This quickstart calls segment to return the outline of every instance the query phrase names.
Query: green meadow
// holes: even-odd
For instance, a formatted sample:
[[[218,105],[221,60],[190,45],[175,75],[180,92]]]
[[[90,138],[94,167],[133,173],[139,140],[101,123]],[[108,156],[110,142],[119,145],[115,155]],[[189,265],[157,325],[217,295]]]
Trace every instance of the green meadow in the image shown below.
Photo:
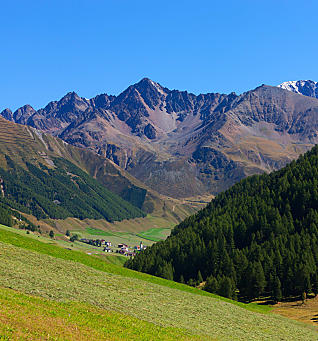
[[[216,339],[227,340],[318,340],[317,329],[282,317],[271,313],[269,307],[253,304],[245,305],[204,292],[192,287],[133,271],[114,264],[106,263],[103,259],[78,251],[69,250],[16,233],[13,229],[0,227],[0,323],[0,339],[9,340],[13,339],[92,340],[119,340],[123,339],[146,340],[212,340]]]
[[[137,235],[145,239],[150,240],[156,242],[166,239],[170,234],[171,233],[171,229],[167,228],[152,228],[146,231],[140,232]]]

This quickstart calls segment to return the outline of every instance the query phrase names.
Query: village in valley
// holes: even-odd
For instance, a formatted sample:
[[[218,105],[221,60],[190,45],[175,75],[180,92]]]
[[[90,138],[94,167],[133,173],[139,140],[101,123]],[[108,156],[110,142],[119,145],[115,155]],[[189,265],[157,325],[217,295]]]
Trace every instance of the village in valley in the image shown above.
[[[132,247],[124,243],[120,243],[116,245],[112,245],[112,242],[102,239],[91,239],[83,238],[79,240],[79,241],[83,243],[102,248],[104,253],[117,253],[124,256],[129,257],[133,257],[137,254],[136,253],[144,250],[148,247],[144,245],[143,246],[142,240],[139,244]]]

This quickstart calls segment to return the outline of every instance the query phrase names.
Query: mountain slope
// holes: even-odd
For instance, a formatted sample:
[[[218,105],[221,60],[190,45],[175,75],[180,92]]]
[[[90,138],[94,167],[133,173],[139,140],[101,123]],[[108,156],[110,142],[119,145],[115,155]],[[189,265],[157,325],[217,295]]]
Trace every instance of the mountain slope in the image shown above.
[[[13,113],[7,109],[2,112],[2,116],[19,123],[26,124],[59,137],[73,145],[90,149],[111,160],[147,186],[162,194],[179,198],[192,196],[205,193],[217,193],[227,188],[248,175],[279,169],[318,142],[317,131],[318,99],[299,95],[278,87],[262,86],[238,96],[234,92],[229,95],[214,93],[196,95],[184,91],[170,90],[149,79],[145,78],[133,85],[117,96],[100,95],[88,100],[70,92],[60,100],[49,103],[45,108],[35,111],[29,106],[20,109]]]
[[[40,333],[48,329],[53,332],[50,336],[68,335],[70,339],[91,339],[93,334],[98,339],[127,339],[131,334],[136,340],[155,339],[171,340],[178,339],[199,339],[246,340],[267,338],[273,340],[283,339],[296,340],[314,340],[318,334],[314,328],[268,313],[269,308],[253,305],[246,305],[228,300],[222,300],[218,297],[191,287],[136,272],[103,262],[101,259],[78,252],[62,249],[53,245],[41,243],[36,239],[20,236],[0,226],[0,270],[0,299],[2,306],[0,318],[4,318],[4,324],[0,324],[0,333],[13,338],[21,330],[19,337],[35,332]],[[51,321],[61,324],[61,328],[51,328],[43,323]],[[15,302],[21,302],[22,306],[13,313]],[[73,336],[65,330],[64,324],[74,331]],[[45,322],[39,320],[42,314]],[[13,288],[3,290],[3,286]],[[23,321],[26,329],[22,329]],[[39,329],[34,330],[35,324]],[[247,324],[248,328],[241,328]],[[88,335],[85,331],[92,331]]]
[[[127,201],[135,207],[139,213],[135,215],[123,215],[127,218],[143,217],[145,213],[140,213],[140,209],[150,215],[145,218],[131,219],[120,224],[116,223],[116,230],[125,231],[129,226],[129,231],[139,231],[146,230],[152,227],[170,227],[178,223],[191,214],[204,204],[187,201],[180,201],[165,197],[153,191],[108,159],[84,149],[72,146],[59,139],[43,133],[30,127],[12,123],[0,117],[0,166],[2,172],[8,172],[8,160],[11,160],[16,168],[22,167],[19,172],[24,173],[27,177],[31,176],[28,165],[39,167],[44,165],[49,168],[52,177],[57,168],[53,166],[56,158],[65,169],[70,167],[69,162],[79,168],[76,172],[85,172],[84,177],[88,174],[98,181],[102,186],[124,199],[127,207]],[[61,211],[61,204],[57,201],[55,205],[52,201],[59,199],[53,198],[50,205]],[[72,221],[72,226],[76,230],[81,222]],[[109,224],[104,221],[105,228],[110,229]],[[43,213],[38,212],[39,216],[43,217]],[[71,186],[77,178],[73,178]],[[95,217],[101,216],[95,212]],[[39,202],[44,203],[43,197]],[[97,222],[92,221],[88,224],[93,224]],[[66,225],[63,221],[59,225]],[[18,179],[14,178],[12,184]]]
[[[1,187],[2,191],[0,201],[10,207],[32,214],[38,218],[56,218],[77,217],[82,219],[87,218],[104,218],[110,221],[144,216],[143,212],[139,209],[108,190],[96,180],[73,163],[63,156],[63,154],[69,158],[72,152],[77,153],[73,146],[65,146],[64,142],[46,136],[34,130],[11,123],[1,118],[0,123],[0,165]]]
[[[283,297],[298,296],[304,293],[318,294],[318,190],[318,145],[304,155],[281,170],[268,175],[254,176],[243,180],[215,198],[207,207],[178,225],[167,240],[154,245],[127,262],[127,266],[136,270],[179,281],[185,281],[193,284],[207,280],[205,289],[229,297],[236,297],[238,288],[239,300],[249,300],[260,297],[271,297],[275,302]]]

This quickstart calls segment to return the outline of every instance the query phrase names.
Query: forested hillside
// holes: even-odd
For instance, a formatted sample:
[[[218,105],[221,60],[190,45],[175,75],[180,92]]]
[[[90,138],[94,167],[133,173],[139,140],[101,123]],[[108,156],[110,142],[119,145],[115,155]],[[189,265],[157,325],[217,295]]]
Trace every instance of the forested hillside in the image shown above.
[[[38,167],[28,162],[25,163],[27,169],[22,168],[8,156],[5,156],[6,162],[6,168],[0,168],[0,176],[2,183],[2,192],[0,196],[0,201],[4,207],[10,207],[26,213],[32,214],[39,219],[50,218],[63,219],[69,217],[100,219],[105,219],[109,221],[118,221],[131,218],[146,216],[140,209],[134,206],[108,190],[96,180],[76,166],[67,160],[60,158],[52,158],[55,167],[48,167],[42,164]],[[0,222],[9,225],[7,215],[3,213],[4,217]]]
[[[204,209],[184,221],[174,229],[171,236],[165,241],[157,243],[126,263],[126,267],[193,285],[206,280],[205,290],[229,297],[248,301],[262,296],[271,298],[276,301],[282,298],[311,292],[318,293],[318,150],[317,146],[278,172],[249,177],[218,196]]]

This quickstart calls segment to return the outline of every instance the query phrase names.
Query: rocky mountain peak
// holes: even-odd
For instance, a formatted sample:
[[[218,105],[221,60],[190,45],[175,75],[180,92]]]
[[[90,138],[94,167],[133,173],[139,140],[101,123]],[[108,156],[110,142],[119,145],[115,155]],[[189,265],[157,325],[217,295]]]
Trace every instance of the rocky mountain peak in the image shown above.
[[[13,114],[14,121],[20,124],[26,124],[29,117],[31,117],[36,111],[31,105],[27,104],[16,110]]]
[[[286,90],[306,96],[311,97],[318,98],[318,82],[317,82],[310,80],[300,80],[296,81],[287,81],[277,86],[279,87]]]
[[[3,117],[7,120],[12,121],[13,121],[13,112],[8,108],[4,109],[0,114]]]
[[[155,110],[155,108],[160,102],[164,100],[164,99],[167,94],[167,89],[164,89],[160,84],[155,82],[148,78],[143,78],[142,80],[131,86],[131,90],[135,91],[136,89],[140,95],[142,99],[147,105],[150,109]]]
[[[83,102],[88,101],[78,96],[79,95],[75,92],[73,90],[72,92],[68,92],[65,96],[61,98],[61,100],[57,101],[61,104],[62,104],[66,102],[72,102],[74,103],[79,102]]]
[[[98,108],[108,109],[110,104],[116,97],[114,96],[110,96],[106,94],[100,94],[93,98],[92,101],[93,102],[95,107]]]

